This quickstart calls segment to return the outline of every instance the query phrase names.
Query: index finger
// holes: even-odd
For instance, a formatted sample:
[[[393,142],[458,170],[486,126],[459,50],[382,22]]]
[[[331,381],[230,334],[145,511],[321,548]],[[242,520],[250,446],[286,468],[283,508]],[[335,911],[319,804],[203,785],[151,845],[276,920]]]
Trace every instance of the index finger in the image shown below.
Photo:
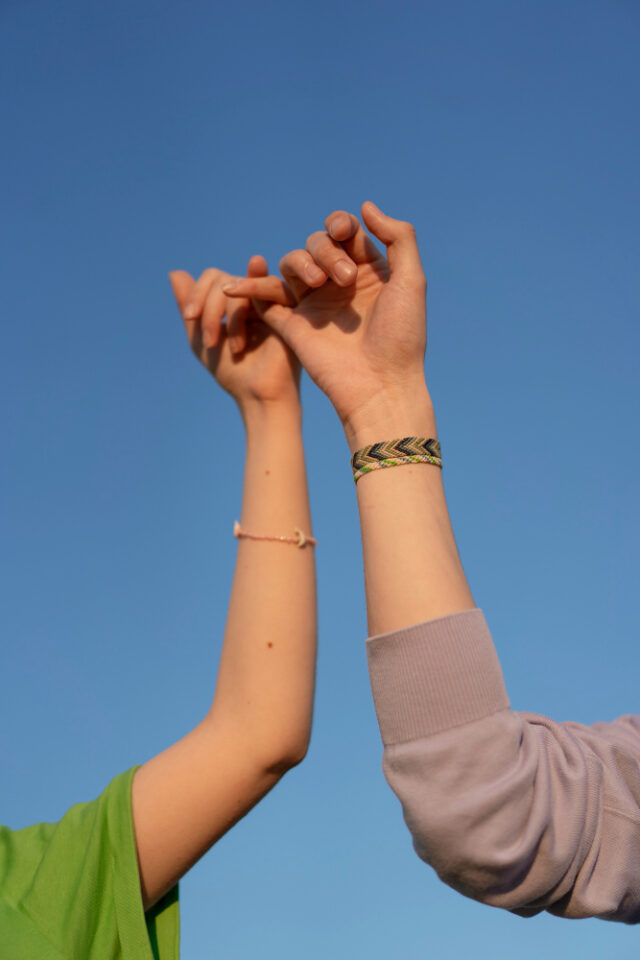
[[[337,210],[328,215],[325,221],[325,227],[331,239],[340,244],[355,263],[365,263],[383,259],[383,255],[368,235],[357,217],[343,210]]]
[[[291,292],[283,281],[278,277],[270,275],[265,277],[257,277],[235,278],[225,283],[222,288],[223,292],[229,297],[244,297],[272,302],[285,306],[296,306],[296,301]]]

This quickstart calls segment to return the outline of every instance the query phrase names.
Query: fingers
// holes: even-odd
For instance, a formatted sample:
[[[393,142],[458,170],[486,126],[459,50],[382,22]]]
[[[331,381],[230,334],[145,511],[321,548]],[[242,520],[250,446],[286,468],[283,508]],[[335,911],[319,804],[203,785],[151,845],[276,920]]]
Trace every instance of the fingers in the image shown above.
[[[221,336],[223,319],[227,308],[227,299],[214,278],[205,300],[201,315],[201,328],[202,342],[205,348],[210,349],[218,345]]]
[[[253,255],[250,259],[248,263],[246,275],[248,277],[258,277],[267,276],[269,272],[266,259],[260,255]]]
[[[261,319],[273,330],[281,336],[285,343],[292,346],[289,335],[291,331],[292,308],[298,303],[290,288],[279,277],[273,276],[258,277],[236,278],[223,285],[222,289],[229,296],[235,297],[240,296],[251,298],[252,305]]]
[[[291,341],[292,327],[291,323],[293,315],[291,308],[280,304],[267,301],[255,300],[253,302],[261,319],[273,330],[281,337],[283,341],[295,351],[295,346]]]
[[[227,333],[230,349],[233,355],[242,353],[246,349],[247,339],[247,323],[251,310],[251,301],[247,298],[234,298],[227,299]],[[268,265],[264,258],[256,255],[250,258],[247,268],[247,277],[260,277],[268,275]]]
[[[344,250],[341,244],[336,242],[324,231],[319,231],[310,235],[306,244],[306,249],[318,266],[339,286],[344,287],[353,284],[357,277],[357,266]]]
[[[192,276],[185,271],[177,270],[169,273],[169,280],[179,309],[182,314],[186,305],[195,282]]]
[[[220,344],[223,330],[223,321],[226,313],[231,348],[233,353],[240,353],[246,347],[246,325],[251,312],[251,303],[247,295],[228,298],[223,290],[226,281],[231,279],[227,273],[211,268],[204,271],[196,282],[186,271],[172,271],[169,277],[177,303],[183,318],[189,342],[193,350],[200,356],[201,348],[212,349]],[[268,265],[262,256],[255,256],[250,259],[247,270],[247,278],[265,278],[268,274]]]
[[[191,347],[195,350],[195,344],[196,336],[199,336],[199,324],[197,319],[191,320],[184,319],[184,311],[192,291],[195,285],[195,281],[191,275],[185,271],[177,270],[169,273],[169,278],[178,307],[183,319],[188,340]]]
[[[307,241],[306,251],[296,250],[286,255],[280,263],[281,273],[298,298],[302,299],[309,289],[321,285],[328,276],[339,286],[348,286],[354,283],[357,277],[357,264],[376,262],[384,258],[357,218],[347,212],[339,210],[329,215],[325,221],[326,232],[320,231],[311,234]]]
[[[222,295],[227,303],[227,322],[226,327],[229,346],[232,354],[240,354],[246,348],[246,325],[250,310],[250,302],[244,298],[231,298],[227,299],[223,293]]]
[[[362,205],[362,214],[365,225],[386,247],[392,279],[397,279],[409,286],[424,286],[426,282],[417,244],[415,230],[410,223],[394,219],[386,215],[372,202],[368,201]]]
[[[339,243],[354,263],[373,262],[383,258],[381,253],[366,232],[357,217],[344,211],[338,210],[330,214],[325,221],[325,227],[330,237]]]
[[[319,287],[327,281],[329,275],[317,265],[312,257],[307,251],[299,249],[290,252],[283,257],[278,265],[282,275],[298,301],[302,299],[310,289]]]
[[[296,300],[292,292],[279,277],[271,275],[266,277],[250,278],[235,278],[223,284],[222,289],[227,296],[236,297],[246,297],[259,300],[268,301],[284,306],[296,306]]]
[[[196,338],[206,347],[212,347],[218,342],[224,308],[224,303],[221,308],[219,296],[209,296],[222,275],[221,271],[211,268],[204,271],[196,282],[186,271],[174,271],[168,275],[184,322],[188,338],[192,348],[196,350]]]
[[[279,277],[273,276],[258,277],[236,278],[224,284],[222,288],[227,296],[236,297],[249,297],[260,319],[264,320],[285,342],[290,345],[288,335],[292,313],[291,309],[297,302],[293,293],[286,284]]]
[[[220,271],[213,268],[209,268],[204,271],[195,283],[192,289],[188,299],[182,311],[185,320],[194,320],[201,316],[207,296]]]

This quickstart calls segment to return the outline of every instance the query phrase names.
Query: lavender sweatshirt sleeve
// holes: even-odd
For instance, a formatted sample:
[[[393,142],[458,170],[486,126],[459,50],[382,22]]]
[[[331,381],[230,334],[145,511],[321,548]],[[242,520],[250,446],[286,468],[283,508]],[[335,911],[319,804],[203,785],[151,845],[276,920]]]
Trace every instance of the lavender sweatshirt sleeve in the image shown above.
[[[544,909],[561,916],[575,918],[594,916],[631,923],[640,922],[640,716],[625,716],[613,722],[586,726],[576,723],[557,723],[541,715],[511,711],[493,642],[481,610],[470,610],[367,640],[371,684],[384,747],[383,766],[386,778],[398,797],[417,852],[445,882],[469,897],[530,917]]]

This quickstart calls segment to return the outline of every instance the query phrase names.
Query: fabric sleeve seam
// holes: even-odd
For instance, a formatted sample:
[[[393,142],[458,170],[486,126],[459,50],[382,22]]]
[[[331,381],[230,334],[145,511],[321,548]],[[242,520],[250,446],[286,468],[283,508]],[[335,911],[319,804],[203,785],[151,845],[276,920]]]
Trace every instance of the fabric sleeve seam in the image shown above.
[[[383,743],[384,748],[411,743],[420,740],[429,739],[434,736],[470,725],[492,717],[499,713],[506,712],[510,712],[515,713],[509,705],[505,707],[499,707],[491,712],[478,717],[448,726],[441,727],[431,732],[398,740]]]

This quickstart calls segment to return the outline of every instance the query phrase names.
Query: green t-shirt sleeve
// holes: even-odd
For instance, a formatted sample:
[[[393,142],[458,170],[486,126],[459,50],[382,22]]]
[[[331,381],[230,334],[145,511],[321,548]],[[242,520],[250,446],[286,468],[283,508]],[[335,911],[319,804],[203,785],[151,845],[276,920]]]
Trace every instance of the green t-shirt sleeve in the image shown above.
[[[4,923],[13,915],[16,937],[30,924],[60,957],[69,960],[179,960],[179,907],[177,886],[145,915],[142,902],[131,803],[131,786],[136,767],[116,777],[95,801],[75,805],[55,824],[39,824],[16,832],[0,826],[0,904]],[[30,954],[24,954],[24,960],[31,960]]]

